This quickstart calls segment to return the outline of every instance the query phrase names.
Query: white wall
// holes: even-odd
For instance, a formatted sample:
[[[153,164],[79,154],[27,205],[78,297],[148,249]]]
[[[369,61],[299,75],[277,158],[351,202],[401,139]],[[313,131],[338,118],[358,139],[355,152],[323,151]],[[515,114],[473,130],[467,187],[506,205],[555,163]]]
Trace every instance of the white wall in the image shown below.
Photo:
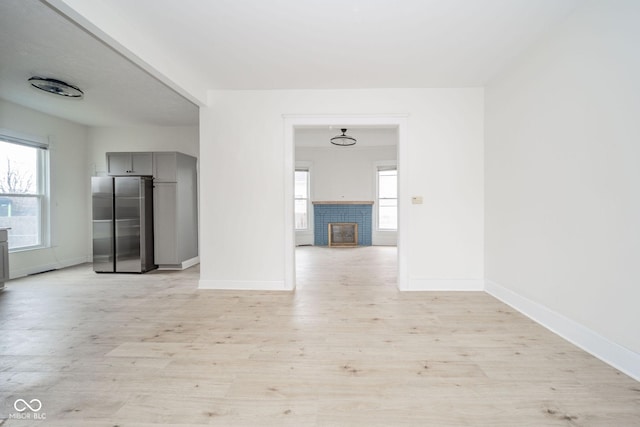
[[[425,203],[421,205],[410,205],[407,220],[406,261],[410,289],[436,288],[449,289],[482,286],[483,270],[484,173],[483,166],[483,90],[478,88],[460,89],[311,90],[271,91],[210,91],[210,107],[200,109],[201,134],[200,153],[202,186],[208,190],[201,192],[201,287],[224,288],[259,288],[282,289],[285,272],[285,239],[284,114],[369,115],[397,113],[408,114],[407,163],[399,165],[410,195],[422,195]]]
[[[488,287],[531,303],[542,311],[551,310],[557,320],[567,319],[565,334],[572,339],[579,330],[601,344],[608,342],[635,365],[635,376],[640,377],[640,147],[640,25],[640,2],[629,0],[590,2],[573,14],[561,29],[552,34],[503,75],[489,85],[486,94],[486,274]]]
[[[197,158],[199,154],[199,128],[195,126],[138,126],[136,127],[90,127],[88,135],[89,143],[89,161],[92,168],[91,175],[106,175],[106,152],[115,151],[177,151],[191,155]]]
[[[10,253],[10,273],[13,278],[54,268],[59,268],[88,261],[90,228],[87,195],[89,191],[88,168],[86,160],[87,150],[87,127],[31,110],[0,99],[0,127],[26,134],[50,139],[50,181],[52,246],[48,248]]]
[[[311,201],[376,201],[375,164],[380,161],[397,160],[397,146],[380,146],[366,148],[346,147],[296,147],[295,151],[296,161],[302,161],[310,163],[312,168],[311,183]],[[396,245],[397,233],[388,231],[384,232],[376,231],[374,226],[372,232],[372,240],[374,245]],[[310,233],[310,242],[306,233],[296,232],[296,239],[298,244],[303,243],[307,244],[313,242],[313,228]],[[374,216],[377,204],[373,205]]]

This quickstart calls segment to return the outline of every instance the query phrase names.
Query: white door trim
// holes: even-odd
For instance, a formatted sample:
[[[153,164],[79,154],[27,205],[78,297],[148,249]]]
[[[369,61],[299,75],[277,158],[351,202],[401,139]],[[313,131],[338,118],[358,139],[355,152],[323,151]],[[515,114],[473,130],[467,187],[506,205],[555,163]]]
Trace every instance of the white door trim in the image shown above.
[[[398,211],[398,280],[397,285],[400,290],[408,290],[406,245],[404,244],[409,227],[408,220],[408,183],[402,178],[409,175],[405,169],[408,164],[407,140],[408,136],[408,114],[393,114],[391,115],[283,115],[284,135],[284,192],[285,200],[284,207],[285,229],[284,250],[285,270],[284,275],[285,289],[290,290],[295,289],[295,240],[294,217],[294,192],[295,148],[294,131],[296,127],[313,125],[341,127],[358,126],[396,126],[398,130]]]

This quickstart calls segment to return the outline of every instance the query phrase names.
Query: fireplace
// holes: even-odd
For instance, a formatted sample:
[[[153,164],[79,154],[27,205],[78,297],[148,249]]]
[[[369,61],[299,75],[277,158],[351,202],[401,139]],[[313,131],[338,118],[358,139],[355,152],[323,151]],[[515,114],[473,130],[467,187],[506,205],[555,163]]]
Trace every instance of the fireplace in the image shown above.
[[[358,246],[358,223],[328,223],[328,245],[335,247],[351,247]]]
[[[370,246],[372,243],[372,209],[373,201],[313,201],[314,217],[314,245],[319,246],[325,246],[330,245],[329,240],[330,231],[329,224],[336,224],[353,223],[357,224],[357,232],[353,232],[357,242],[349,246]],[[336,240],[334,239],[334,244],[330,246],[335,246]]]

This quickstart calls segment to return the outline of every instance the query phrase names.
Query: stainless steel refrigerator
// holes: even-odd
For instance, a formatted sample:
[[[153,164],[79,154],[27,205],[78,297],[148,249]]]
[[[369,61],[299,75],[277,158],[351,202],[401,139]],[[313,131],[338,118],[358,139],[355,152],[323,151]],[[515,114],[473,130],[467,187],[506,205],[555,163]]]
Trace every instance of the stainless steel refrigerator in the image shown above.
[[[140,176],[132,177],[92,177],[93,253],[93,266],[95,272],[143,273],[157,267],[154,263],[153,216],[153,182],[151,177],[144,177]]]

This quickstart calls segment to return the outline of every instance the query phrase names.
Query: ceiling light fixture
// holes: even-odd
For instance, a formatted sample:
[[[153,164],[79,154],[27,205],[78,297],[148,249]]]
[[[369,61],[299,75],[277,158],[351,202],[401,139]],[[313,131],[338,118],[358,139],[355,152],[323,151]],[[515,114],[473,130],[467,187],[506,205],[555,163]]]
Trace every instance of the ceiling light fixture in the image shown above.
[[[36,88],[47,92],[65,97],[76,98],[80,99],[83,98],[84,92],[77,87],[56,79],[37,77],[35,76],[28,79],[31,85]]]
[[[355,144],[356,144],[356,139],[350,136],[346,135],[346,133],[347,129],[343,128],[342,130],[341,128],[342,135],[338,135],[332,138],[331,138],[330,142],[335,145],[340,146],[351,146]]]

